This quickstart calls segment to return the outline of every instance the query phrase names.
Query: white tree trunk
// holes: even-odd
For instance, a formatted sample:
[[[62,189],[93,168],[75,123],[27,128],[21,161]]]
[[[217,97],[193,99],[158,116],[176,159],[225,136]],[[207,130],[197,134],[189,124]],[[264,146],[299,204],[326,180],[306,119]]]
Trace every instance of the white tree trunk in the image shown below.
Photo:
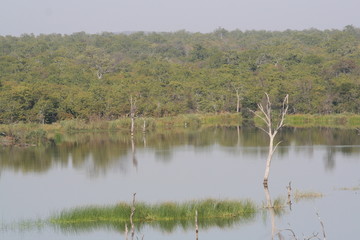
[[[131,115],[131,136],[135,135],[134,134],[134,117],[132,113]]]
[[[134,134],[134,130],[135,122],[134,124],[135,119],[136,105],[136,100],[133,99],[131,95],[130,97],[130,109],[131,125],[131,136],[135,135]]]
[[[240,111],[240,102],[241,98],[240,95],[239,90],[236,90],[237,101],[237,105],[236,112],[239,113]]]
[[[273,141],[275,136],[271,135],[268,136],[270,136],[269,143],[268,157],[267,158],[265,171],[263,184],[265,188],[266,187],[268,186],[268,180],[270,171],[270,167],[273,153],[274,152]]]

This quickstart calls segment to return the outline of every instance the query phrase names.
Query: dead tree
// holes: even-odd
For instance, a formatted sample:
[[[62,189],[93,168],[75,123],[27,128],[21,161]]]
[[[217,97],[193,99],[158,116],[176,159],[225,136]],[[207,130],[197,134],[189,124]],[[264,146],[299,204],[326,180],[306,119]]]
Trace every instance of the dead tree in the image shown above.
[[[269,176],[272,157],[276,149],[280,142],[278,142],[274,147],[274,139],[280,129],[284,126],[284,122],[288,109],[288,95],[286,95],[284,99],[282,104],[282,108],[280,112],[280,118],[276,124],[273,123],[272,110],[269,94],[265,93],[266,97],[266,102],[265,106],[259,102],[258,106],[260,113],[253,111],[252,112],[258,117],[266,124],[266,128],[258,127],[269,135],[269,148],[264,177],[263,185],[266,187],[268,186],[268,180]]]
[[[131,95],[130,97],[130,109],[131,125],[131,136],[135,135],[134,134],[135,119],[136,107],[136,101]]]
[[[242,92],[243,90],[241,85],[237,85],[233,83],[230,83],[230,85],[233,89],[235,91],[236,97],[236,102],[237,104],[236,108],[236,112],[238,113],[240,112],[242,96]]]

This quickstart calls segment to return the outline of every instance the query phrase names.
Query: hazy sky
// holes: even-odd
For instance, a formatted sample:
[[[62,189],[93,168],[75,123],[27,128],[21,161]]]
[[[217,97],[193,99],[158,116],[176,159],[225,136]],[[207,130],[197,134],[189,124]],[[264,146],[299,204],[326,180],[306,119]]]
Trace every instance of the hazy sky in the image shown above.
[[[220,26],[228,30],[238,29],[243,30],[279,30],[294,29],[299,30],[311,28],[324,29],[341,29],[347,25],[353,25],[360,28],[360,0],[0,0],[0,35],[19,35],[26,33],[40,34],[57,33],[69,34],[82,31],[90,33],[133,31],[169,31],[186,30],[192,32],[211,32]]]

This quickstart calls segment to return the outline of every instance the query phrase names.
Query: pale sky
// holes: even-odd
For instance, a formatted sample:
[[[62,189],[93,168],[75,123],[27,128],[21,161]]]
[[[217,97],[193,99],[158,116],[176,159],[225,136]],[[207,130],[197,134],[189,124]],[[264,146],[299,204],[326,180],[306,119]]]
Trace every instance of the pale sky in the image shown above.
[[[220,27],[230,30],[284,30],[288,29],[299,30],[313,28],[322,29],[343,29],[344,26],[349,25],[360,27],[360,0],[0,0],[0,35],[11,35],[18,36],[25,33],[44,34],[56,33],[67,34],[83,31],[90,33],[136,31],[160,31],[171,32],[182,30],[193,32],[211,32]]]

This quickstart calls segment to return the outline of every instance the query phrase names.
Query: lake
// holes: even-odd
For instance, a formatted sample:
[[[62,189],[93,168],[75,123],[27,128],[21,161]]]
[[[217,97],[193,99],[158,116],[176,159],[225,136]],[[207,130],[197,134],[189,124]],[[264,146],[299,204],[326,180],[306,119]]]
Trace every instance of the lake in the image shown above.
[[[49,146],[24,148],[14,147],[0,147],[0,239],[126,239],[122,227],[61,228],[49,224],[41,225],[32,224],[32,220],[45,219],[62,210],[80,206],[116,204],[121,201],[131,202],[133,193],[137,193],[137,200],[152,203],[212,198],[219,199],[251,199],[260,205],[266,201],[262,184],[267,152],[267,135],[259,129],[234,127],[214,127],[198,129],[182,129],[136,135],[133,142],[128,134],[112,133],[81,133],[55,136],[56,144]],[[275,139],[281,142],[274,155],[269,178],[269,190],[273,199],[282,197],[286,200],[287,192],[286,187],[291,180],[293,191],[322,193],[323,197],[293,201],[292,209],[286,208],[272,220],[269,211],[261,211],[254,217],[245,221],[234,221],[228,224],[217,224],[199,229],[199,239],[272,239],[272,223],[279,230],[290,228],[300,237],[317,233],[322,237],[322,221],[328,239],[357,239],[360,219],[360,135],[354,130],[319,128],[304,129],[284,128]],[[195,239],[195,230],[190,227],[174,226],[170,229],[160,227],[155,224],[144,224],[136,229],[136,237],[147,239]],[[289,239],[289,232],[283,231],[283,235]]]

